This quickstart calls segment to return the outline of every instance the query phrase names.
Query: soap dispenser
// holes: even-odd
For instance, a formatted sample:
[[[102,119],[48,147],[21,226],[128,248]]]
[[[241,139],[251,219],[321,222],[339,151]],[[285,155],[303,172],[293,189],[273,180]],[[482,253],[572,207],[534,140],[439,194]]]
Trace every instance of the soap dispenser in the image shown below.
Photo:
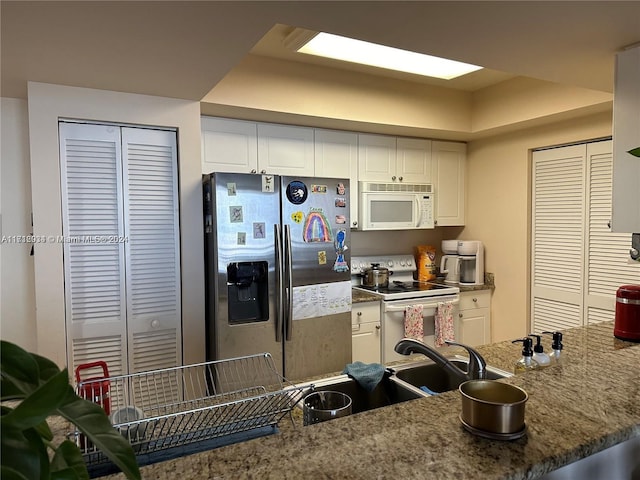
[[[526,337],[522,339],[513,340],[512,343],[523,343],[522,358],[515,363],[514,368],[514,373],[517,374],[532,370],[539,369],[539,364],[533,358],[533,352],[532,347],[533,343],[531,338]]]
[[[549,356],[550,358],[551,364],[561,364],[564,358],[561,354],[563,347],[562,339],[563,337],[562,333],[558,331],[554,332],[544,331],[543,334],[548,334],[552,335],[552,352]]]
[[[540,368],[544,368],[550,366],[551,362],[550,356],[544,352],[543,347],[541,343],[541,335],[531,334],[530,333],[529,337],[536,337],[536,343],[533,348],[533,359],[538,363]]]

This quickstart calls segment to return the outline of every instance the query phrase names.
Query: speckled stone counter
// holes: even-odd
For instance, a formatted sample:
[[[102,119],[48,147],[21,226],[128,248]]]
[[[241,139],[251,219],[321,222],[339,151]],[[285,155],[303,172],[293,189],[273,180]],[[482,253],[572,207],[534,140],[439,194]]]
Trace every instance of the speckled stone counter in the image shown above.
[[[612,322],[564,331],[565,364],[500,380],[523,387],[530,395],[526,408],[526,435],[518,440],[506,442],[480,438],[465,431],[459,422],[460,398],[457,391],[394,405],[307,427],[283,428],[278,434],[144,467],[140,470],[146,479],[329,479],[468,479],[531,479],[631,438],[640,436],[640,345],[614,339]],[[478,348],[490,365],[509,370],[520,355],[521,346],[503,342]],[[451,346],[451,354],[463,352]],[[107,478],[124,478],[121,473]]]

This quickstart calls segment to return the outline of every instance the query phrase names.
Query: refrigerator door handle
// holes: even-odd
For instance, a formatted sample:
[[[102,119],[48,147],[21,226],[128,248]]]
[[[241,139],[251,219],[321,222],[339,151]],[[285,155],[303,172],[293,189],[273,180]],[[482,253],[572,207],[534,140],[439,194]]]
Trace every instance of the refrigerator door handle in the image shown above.
[[[292,269],[291,246],[290,226],[285,224],[284,227],[284,266],[286,282],[285,293],[284,314],[285,336],[285,340],[287,341],[291,340],[293,325],[293,303],[292,298],[293,294],[292,281]]]
[[[276,280],[275,278],[276,288],[275,296],[276,302],[276,306],[275,339],[277,343],[282,341],[284,311],[283,294],[283,275],[284,271],[283,266],[283,251],[281,230],[279,224],[274,224],[275,250],[275,268]]]

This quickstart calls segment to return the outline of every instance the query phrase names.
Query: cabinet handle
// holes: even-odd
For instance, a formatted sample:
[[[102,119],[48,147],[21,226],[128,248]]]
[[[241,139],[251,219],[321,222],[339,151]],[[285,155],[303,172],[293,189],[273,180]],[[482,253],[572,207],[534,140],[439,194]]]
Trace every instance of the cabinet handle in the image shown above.
[[[151,321],[151,327],[153,328],[157,328],[161,325],[160,324],[159,320],[155,319]]]
[[[401,175],[399,178],[399,181],[403,181],[403,177]]]
[[[264,170],[261,170],[261,174],[264,174],[262,175],[266,174],[266,170],[262,169]]]
[[[375,326],[376,330],[380,330],[381,326],[379,325],[377,325]]]
[[[477,298],[473,298],[472,301],[477,303],[478,299]]]
[[[358,317],[362,316],[362,312],[358,311],[360,312],[357,312],[357,316],[360,316]]]
[[[392,176],[392,180],[395,181],[396,180],[396,176]]]
[[[463,318],[464,315],[461,313],[459,313],[459,318]]]
[[[252,169],[250,173],[254,174],[257,173],[256,169]]]
[[[356,227],[358,223],[359,222],[355,221],[351,223],[353,224],[352,225],[355,227]]]

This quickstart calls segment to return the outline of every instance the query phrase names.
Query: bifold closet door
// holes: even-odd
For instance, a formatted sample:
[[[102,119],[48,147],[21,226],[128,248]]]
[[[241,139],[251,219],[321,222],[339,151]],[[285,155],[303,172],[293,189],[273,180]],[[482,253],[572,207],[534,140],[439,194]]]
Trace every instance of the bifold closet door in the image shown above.
[[[127,372],[127,341],[125,267],[125,243],[119,240],[125,238],[122,198],[122,168],[120,127],[72,123],[59,123],[60,145],[63,230],[63,256],[64,266],[67,350],[69,370],[81,364],[102,360],[107,362],[110,374],[115,375]]]
[[[177,145],[175,132],[132,128],[122,128],[125,230],[128,238],[125,244],[126,260],[127,311],[129,366],[131,373],[179,365],[182,357],[181,339],[180,257],[177,176]]]
[[[71,369],[80,364],[101,360],[107,361],[110,375],[125,374],[181,365],[181,337],[180,257],[177,177],[177,145],[175,132],[149,129],[74,123],[60,123],[60,153],[62,173],[65,291],[68,362]]]

